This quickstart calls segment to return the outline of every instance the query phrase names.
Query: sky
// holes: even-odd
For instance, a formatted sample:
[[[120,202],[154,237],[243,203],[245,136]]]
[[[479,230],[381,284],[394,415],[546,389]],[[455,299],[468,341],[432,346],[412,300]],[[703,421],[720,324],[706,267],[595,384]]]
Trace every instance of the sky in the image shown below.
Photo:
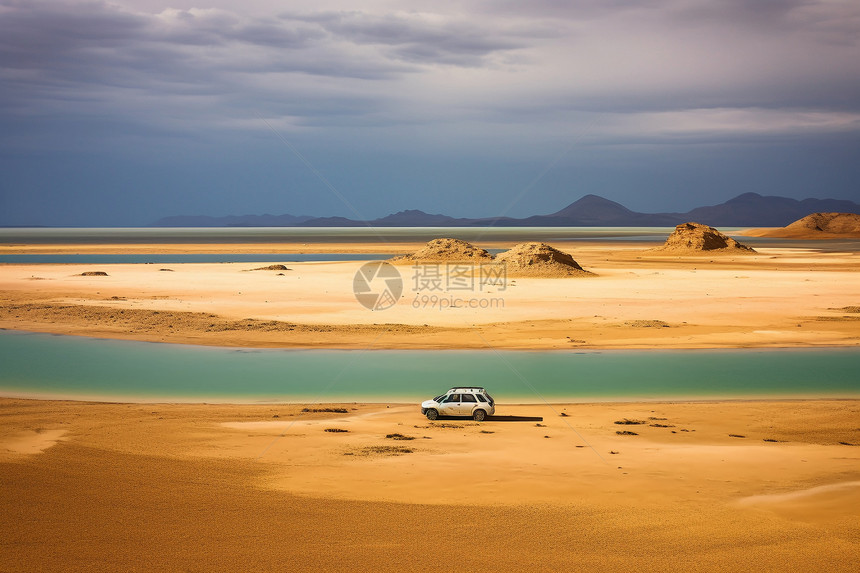
[[[677,211],[719,203],[742,193],[860,200],[860,3],[855,0],[644,0],[416,1],[119,0],[112,2],[65,0],[0,0],[0,225],[141,226],[171,215],[283,214],[374,218],[409,208],[461,217],[522,216],[555,212],[586,194],[594,193],[644,212]]]

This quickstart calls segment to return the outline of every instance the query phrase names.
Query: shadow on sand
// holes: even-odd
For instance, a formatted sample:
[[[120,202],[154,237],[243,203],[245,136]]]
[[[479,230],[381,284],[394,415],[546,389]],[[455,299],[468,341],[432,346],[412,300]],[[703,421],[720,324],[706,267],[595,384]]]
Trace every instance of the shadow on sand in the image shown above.
[[[489,416],[483,421],[490,422],[539,422],[543,421],[543,417],[537,416],[521,416],[505,415],[503,416]],[[471,417],[457,416],[439,416],[438,420],[448,419],[467,420],[471,420]]]
[[[486,421],[495,422],[539,422],[543,421],[543,417],[539,416],[519,416],[508,415],[504,416],[490,416],[486,418]]]

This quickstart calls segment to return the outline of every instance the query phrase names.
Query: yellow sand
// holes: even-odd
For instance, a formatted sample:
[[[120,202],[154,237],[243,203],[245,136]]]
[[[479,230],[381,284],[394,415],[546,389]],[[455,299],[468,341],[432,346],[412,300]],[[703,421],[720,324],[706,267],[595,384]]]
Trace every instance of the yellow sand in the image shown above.
[[[66,439],[37,453],[11,452],[0,446],[0,570],[99,570],[394,571],[440,568],[453,571],[491,570],[854,571],[860,554],[860,447],[838,443],[860,443],[858,401],[820,401],[515,405],[498,404],[503,421],[444,420],[430,423],[411,405],[340,404],[348,413],[301,413],[302,405],[231,405],[98,404],[0,399],[0,445],[24,431],[66,432]],[[623,418],[646,421],[640,425],[615,425]],[[393,440],[388,434],[401,434],[414,440]],[[633,430],[637,436],[617,435],[618,430]]]
[[[856,252],[820,253],[811,249],[760,249],[759,255],[678,257],[648,253],[640,247],[559,245],[598,276],[585,279],[509,278],[504,289],[492,286],[470,290],[415,291],[415,270],[401,266],[404,294],[395,307],[373,313],[356,302],[352,280],[361,262],[321,262],[289,263],[290,271],[250,271],[260,264],[248,263],[156,265],[0,265],[0,328],[230,346],[381,348],[677,348],[857,345],[860,341],[860,315],[839,310],[860,304],[860,256]],[[97,270],[108,272],[107,277],[81,277],[79,273]],[[159,316],[128,313],[120,311],[159,311]],[[269,329],[254,323],[276,321]]]
[[[116,404],[0,399],[0,571],[428,571],[854,571],[860,555],[860,403],[856,401],[754,401],[538,405],[499,404],[497,413],[508,418],[476,424],[468,420],[426,421],[414,405],[339,404],[347,413],[302,413],[302,405],[216,405]],[[858,253],[822,253],[809,249],[761,249],[758,255],[682,257],[647,254],[644,246],[552,243],[599,276],[586,279],[517,279],[505,288],[473,295],[504,298],[504,308],[414,308],[409,275],[404,300],[391,309],[370,313],[353,299],[352,280],[359,263],[290,263],[290,272],[248,271],[259,264],[115,265],[0,265],[0,328],[219,345],[387,348],[598,348],[858,345]],[[187,245],[133,247],[142,252],[197,252]],[[264,252],[261,246],[229,246],[230,252]],[[74,276],[94,269],[108,272],[107,278]],[[636,425],[615,425],[624,418],[645,421]],[[345,252],[352,247],[333,245],[330,252]],[[412,440],[386,438],[399,433]]]

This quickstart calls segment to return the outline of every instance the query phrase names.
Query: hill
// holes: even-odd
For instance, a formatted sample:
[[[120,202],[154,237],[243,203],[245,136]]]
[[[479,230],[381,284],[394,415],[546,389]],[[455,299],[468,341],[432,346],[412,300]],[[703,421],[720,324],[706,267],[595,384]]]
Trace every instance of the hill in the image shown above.
[[[692,222],[688,222],[676,226],[675,230],[667,239],[664,245],[653,250],[659,252],[675,254],[692,254],[713,253],[740,254],[755,253],[754,249],[740,243],[710,226]]]
[[[746,233],[751,236],[810,239],[845,238],[860,238],[860,215],[852,213],[840,213],[836,212],[826,213],[821,212],[808,215],[781,228],[773,229],[753,229]]]
[[[767,227],[784,226],[812,212],[825,213],[860,213],[860,205],[849,200],[821,199],[809,199],[799,200],[776,196],[764,196],[754,193],[745,193],[720,204],[698,207],[684,213],[644,213],[633,211],[618,203],[593,194],[586,195],[554,213],[524,217],[455,218],[442,214],[429,214],[419,210],[406,210],[368,221],[362,221],[341,217],[318,217],[283,215],[250,215],[217,217],[195,216],[177,216],[162,218],[151,225],[160,227],[264,226],[305,227],[365,226],[386,227],[399,226],[408,227],[519,226],[550,226],[571,227],[594,226],[674,226],[692,220],[711,226],[736,227]]]

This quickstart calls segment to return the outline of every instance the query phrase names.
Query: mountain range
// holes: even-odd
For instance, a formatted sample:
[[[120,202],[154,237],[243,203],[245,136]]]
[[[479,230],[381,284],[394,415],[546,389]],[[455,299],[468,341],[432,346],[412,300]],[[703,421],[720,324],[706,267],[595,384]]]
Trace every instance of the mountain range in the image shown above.
[[[849,200],[821,199],[812,198],[799,200],[777,196],[763,196],[756,193],[745,193],[718,205],[698,207],[687,212],[655,213],[644,213],[633,211],[616,202],[590,194],[551,214],[525,217],[456,218],[441,214],[429,214],[419,210],[406,210],[368,221],[357,220],[341,217],[320,217],[285,215],[234,215],[222,217],[196,216],[173,216],[160,219],[151,225],[157,227],[348,227],[362,226],[389,227],[452,227],[475,226],[557,226],[561,227],[600,226],[672,226],[691,221],[714,226],[747,227],[781,227],[812,213],[821,212],[860,213],[860,205]]]

